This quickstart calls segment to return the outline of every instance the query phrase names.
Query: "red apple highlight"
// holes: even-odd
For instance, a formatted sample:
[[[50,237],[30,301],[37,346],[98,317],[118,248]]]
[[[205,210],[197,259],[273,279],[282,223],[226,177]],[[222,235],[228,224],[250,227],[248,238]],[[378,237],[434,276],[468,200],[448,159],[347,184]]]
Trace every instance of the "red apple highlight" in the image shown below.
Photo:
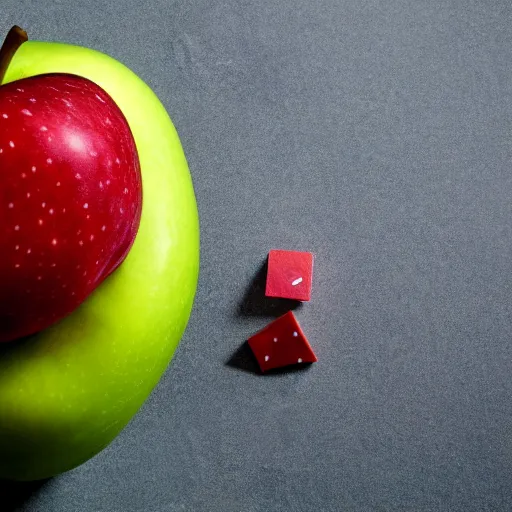
[[[142,190],[139,160],[133,136],[123,114],[108,94],[93,82],[78,76],[62,74],[48,74],[20,80],[0,87],[0,343],[32,334],[50,326],[77,308],[98,285],[122,263],[134,241],[140,221],[142,202]]]

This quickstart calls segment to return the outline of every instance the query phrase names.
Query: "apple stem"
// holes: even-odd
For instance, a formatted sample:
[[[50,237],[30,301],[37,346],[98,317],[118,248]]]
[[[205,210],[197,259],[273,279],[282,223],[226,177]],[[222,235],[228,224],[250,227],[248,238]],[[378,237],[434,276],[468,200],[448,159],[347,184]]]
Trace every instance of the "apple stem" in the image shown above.
[[[22,44],[28,40],[28,36],[26,31],[17,26],[13,26],[9,31],[0,50],[0,84],[2,83],[9,65],[15,53]]]

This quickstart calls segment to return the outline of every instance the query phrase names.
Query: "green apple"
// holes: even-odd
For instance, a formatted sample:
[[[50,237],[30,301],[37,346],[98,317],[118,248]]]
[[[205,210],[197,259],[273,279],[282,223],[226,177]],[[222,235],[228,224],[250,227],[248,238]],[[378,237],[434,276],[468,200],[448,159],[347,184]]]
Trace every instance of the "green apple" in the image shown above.
[[[0,347],[0,478],[20,480],[42,479],[74,468],[99,452],[115,438],[141,406],[167,367],[188,322],[196,289],[199,265],[199,224],[193,187],[186,160],[176,131],[163,106],[147,85],[121,63],[99,52],[66,44],[27,41],[20,46],[9,65],[2,84],[31,76],[55,72],[71,73],[90,79],[109,93],[127,118],[139,152],[143,183],[144,199],[140,229],[133,248],[120,268],[97,289],[81,307],[55,326],[29,339]]]

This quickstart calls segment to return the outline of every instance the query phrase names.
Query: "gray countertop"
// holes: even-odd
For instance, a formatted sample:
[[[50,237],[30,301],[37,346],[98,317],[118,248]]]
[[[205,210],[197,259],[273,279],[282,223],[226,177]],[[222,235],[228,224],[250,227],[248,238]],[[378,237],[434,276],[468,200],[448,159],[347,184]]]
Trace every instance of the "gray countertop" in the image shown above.
[[[202,269],[195,306],[188,329],[170,367],[144,407],[110,447],[80,468],[44,483],[0,487],[0,510],[40,512],[184,512],[511,511],[512,502],[512,5],[509,0],[240,0],[154,1],[3,0],[0,11],[0,32],[16,23],[26,28],[34,40],[60,40],[102,50],[128,65],[156,91],[176,124],[193,174],[202,224]],[[295,312],[320,361],[307,369],[260,376],[243,342],[281,311],[262,300],[260,268],[270,248],[309,250],[316,254],[312,301]]]

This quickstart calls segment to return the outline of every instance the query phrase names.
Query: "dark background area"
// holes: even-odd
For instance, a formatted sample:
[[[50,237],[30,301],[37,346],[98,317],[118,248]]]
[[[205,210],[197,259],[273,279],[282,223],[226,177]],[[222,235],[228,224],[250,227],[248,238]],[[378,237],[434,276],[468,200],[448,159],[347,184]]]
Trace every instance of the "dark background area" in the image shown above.
[[[56,40],[101,49],[129,66],[157,92],[179,131],[195,184],[202,227],[202,269],[195,306],[188,328],[172,364],[141,411],[111,446],[79,469],[38,484],[0,484],[0,510],[35,512],[181,512],[512,511],[512,5],[509,0],[200,0],[154,1],[2,0],[0,7],[0,31],[5,32],[15,23],[27,29],[33,40]],[[309,250],[316,254],[312,300],[295,311],[320,361],[304,370],[259,376],[243,341],[270,321],[282,307],[263,302],[258,274],[270,248]]]

